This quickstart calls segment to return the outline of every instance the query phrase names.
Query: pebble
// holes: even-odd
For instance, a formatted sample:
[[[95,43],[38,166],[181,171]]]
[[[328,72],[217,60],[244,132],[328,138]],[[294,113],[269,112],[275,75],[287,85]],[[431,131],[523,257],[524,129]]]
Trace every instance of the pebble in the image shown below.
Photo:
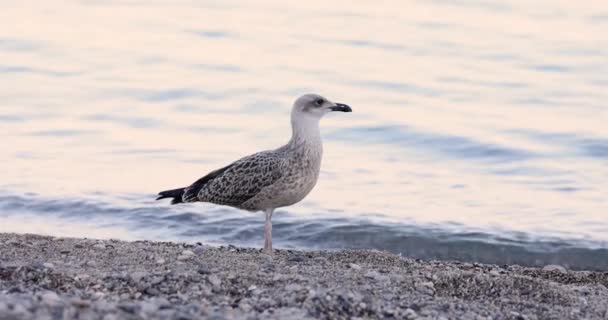
[[[383,313],[385,313],[383,314],[389,317],[393,317],[394,313],[395,315],[395,310],[393,309],[385,309]]]
[[[202,255],[206,252],[206,248],[203,246],[199,246],[201,245],[197,246],[193,249],[193,252],[197,255]]]
[[[138,283],[148,275],[148,272],[138,271],[137,271],[130,274],[129,277],[134,283]]]
[[[608,288],[602,285],[608,275],[600,272],[566,271],[573,277],[554,282],[539,269],[515,267],[509,272],[496,266],[471,264],[466,271],[461,264],[447,262],[431,262],[396,257],[386,253],[365,251],[305,252],[294,250],[278,250],[272,262],[257,249],[237,248],[238,254],[228,254],[227,250],[207,247],[199,252],[197,246],[150,242],[84,241],[78,249],[72,239],[57,240],[45,237],[0,234],[0,319],[74,319],[75,315],[82,319],[301,319],[329,318],[334,319],[486,319],[536,319],[539,314],[551,319],[576,318],[601,319],[607,307]],[[97,244],[106,244],[106,250],[112,249],[117,254],[98,254],[90,248]],[[33,242],[32,246],[7,246],[7,240],[12,238],[18,243]],[[195,257],[175,264],[177,256]],[[71,252],[67,258],[61,256],[61,250]],[[531,289],[539,300],[529,299]],[[95,261],[94,266],[77,261]],[[204,259],[196,257],[204,254]]]
[[[183,261],[191,259],[194,256],[190,255],[186,255],[182,254],[177,257],[178,262],[179,261]]]
[[[91,303],[89,301],[76,298],[71,300],[71,304],[77,307],[82,308],[86,308],[90,307]]]
[[[430,281],[425,281],[427,282],[420,282],[416,283],[416,290],[422,293],[429,295],[433,295],[435,294],[435,290],[434,283]]]
[[[222,282],[220,278],[219,278],[215,275],[210,275],[208,278],[209,282],[216,288],[218,288],[220,287]]]
[[[75,276],[75,279],[81,281],[85,281],[89,280],[90,276],[91,275],[85,274],[79,274]]]
[[[527,320],[530,318],[525,315],[518,312],[512,311],[511,310],[510,314],[514,319],[519,320]]]
[[[274,260],[272,256],[270,255],[265,254],[261,254],[261,257],[265,263],[273,263]]]
[[[289,257],[287,261],[292,262],[303,262],[305,261],[305,257],[302,255],[294,255],[290,257]]]
[[[211,269],[208,267],[204,265],[201,265],[197,270],[198,273],[203,275],[210,274],[212,273]]]
[[[51,291],[47,291],[43,293],[42,293],[40,297],[42,302],[47,305],[50,306],[56,306],[61,304],[62,302],[58,295],[55,292]]]
[[[285,290],[289,292],[298,291],[302,289],[302,286],[296,283],[290,283],[285,286]]]
[[[385,275],[382,275],[376,271],[368,271],[365,275],[366,278],[370,278],[375,280],[379,282],[390,282],[390,277]]]
[[[136,304],[123,302],[124,303],[120,303],[116,306],[120,309],[128,313],[133,314],[134,314],[139,310],[140,306]]]
[[[361,270],[361,267],[357,264],[353,263],[349,263],[349,268],[350,268],[354,270]]]
[[[187,256],[193,256],[196,254],[193,251],[189,250],[185,250],[180,254]]]
[[[545,265],[542,270],[548,272],[552,272],[567,273],[567,271],[565,267],[558,265]]]
[[[313,259],[315,263],[322,264],[326,264],[328,261],[328,259],[324,257],[318,256],[320,257],[316,257]]]
[[[419,318],[417,314],[413,309],[409,308],[407,308],[404,312],[404,318],[408,320],[412,320],[417,319]]]
[[[157,313],[160,307],[158,304],[151,301],[145,301],[141,303],[141,309],[142,313],[146,314],[153,315]]]
[[[54,269],[55,267],[56,266],[52,263],[48,262],[44,262],[43,264],[43,268],[44,267],[48,269]]]
[[[378,274],[378,272],[374,271],[369,271],[363,275],[367,278],[371,278],[371,279],[375,278]]]
[[[109,313],[104,315],[103,320],[119,320],[119,319],[118,315],[117,315],[113,313]]]

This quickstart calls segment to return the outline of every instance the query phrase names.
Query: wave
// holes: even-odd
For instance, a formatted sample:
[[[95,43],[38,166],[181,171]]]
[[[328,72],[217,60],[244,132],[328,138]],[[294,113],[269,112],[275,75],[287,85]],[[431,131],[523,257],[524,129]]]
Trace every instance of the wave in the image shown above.
[[[443,224],[421,225],[387,222],[372,216],[353,218],[333,212],[329,214],[299,215],[279,210],[273,222],[273,240],[278,248],[313,250],[366,249],[384,250],[414,258],[513,265],[540,266],[551,264],[559,264],[573,269],[608,270],[608,246],[605,242],[559,238],[540,237],[520,232],[475,230],[459,224]],[[32,225],[39,223],[59,223],[64,228],[50,228],[50,236],[89,236],[92,229],[97,231],[93,236],[119,237],[128,240],[142,240],[203,242],[217,245],[232,244],[243,246],[261,246],[263,239],[263,215],[245,212],[226,207],[206,205],[186,205],[178,207],[169,207],[137,195],[115,198],[97,195],[80,198],[48,198],[35,194],[20,195],[0,191],[0,218],[6,222],[10,221]],[[24,232],[38,232],[30,228]],[[125,233],[114,232],[119,229]]]

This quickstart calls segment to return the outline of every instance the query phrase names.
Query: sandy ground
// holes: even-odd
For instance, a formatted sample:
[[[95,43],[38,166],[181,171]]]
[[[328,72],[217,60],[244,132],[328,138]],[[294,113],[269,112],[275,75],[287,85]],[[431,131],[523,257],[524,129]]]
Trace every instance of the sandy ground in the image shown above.
[[[156,242],[133,242],[47,237],[32,235],[0,234],[0,319],[309,319],[374,319],[381,318],[410,319],[608,319],[608,273],[569,271],[557,266],[548,266],[542,269],[462,263],[414,260],[387,253],[374,251],[340,251],[330,252],[278,250],[272,258],[261,253],[259,249]]]

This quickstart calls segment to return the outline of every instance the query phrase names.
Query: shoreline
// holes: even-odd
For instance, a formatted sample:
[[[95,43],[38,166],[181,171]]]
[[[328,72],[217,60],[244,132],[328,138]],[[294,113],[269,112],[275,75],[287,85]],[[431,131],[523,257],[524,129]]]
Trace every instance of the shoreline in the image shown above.
[[[275,250],[273,258],[262,254],[260,249],[165,242],[101,240],[0,233],[0,319],[35,319],[47,317],[62,319],[315,319],[386,318],[409,319],[606,319],[608,315],[608,272],[573,271],[557,266],[547,266],[541,269],[516,266],[500,266],[472,263],[417,260],[379,251],[361,250],[321,251]]]

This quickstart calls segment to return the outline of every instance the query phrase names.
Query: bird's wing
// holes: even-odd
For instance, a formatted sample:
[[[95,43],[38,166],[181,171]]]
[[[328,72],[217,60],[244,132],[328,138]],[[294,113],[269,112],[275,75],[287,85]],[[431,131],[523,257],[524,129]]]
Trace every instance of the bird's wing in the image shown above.
[[[206,186],[209,182],[216,178],[224,172],[229,168],[236,163],[236,162],[227,166],[213,171],[204,176],[193,183],[189,186],[184,189],[182,197],[183,202],[194,202],[199,201],[198,195],[202,188]]]
[[[285,166],[285,160],[271,152],[262,152],[243,158],[223,168],[213,171],[187,188],[183,197],[185,202],[201,201],[224,205],[237,206],[243,203],[253,197],[266,187],[270,186],[282,177]]]

